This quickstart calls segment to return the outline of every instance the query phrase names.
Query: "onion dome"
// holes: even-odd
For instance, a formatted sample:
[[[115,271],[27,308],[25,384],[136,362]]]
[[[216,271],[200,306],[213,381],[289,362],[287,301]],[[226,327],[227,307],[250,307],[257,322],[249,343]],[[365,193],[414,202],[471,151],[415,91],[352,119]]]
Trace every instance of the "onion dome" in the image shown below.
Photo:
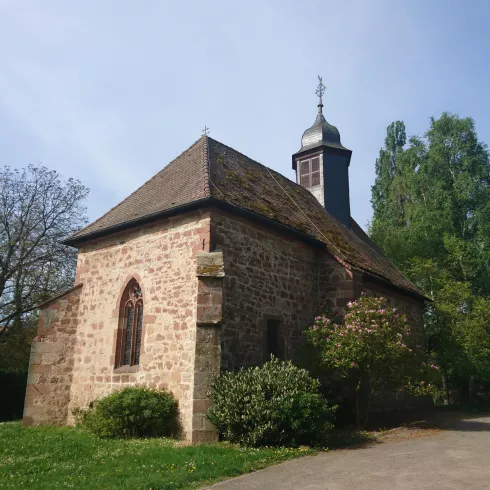
[[[326,88],[319,77],[320,82],[316,92],[319,98],[318,113],[314,124],[304,132],[301,142],[302,146],[298,153],[321,146],[325,146],[342,149],[346,149],[341,143],[340,138],[340,134],[337,128],[326,121],[322,111],[323,109],[322,97]]]

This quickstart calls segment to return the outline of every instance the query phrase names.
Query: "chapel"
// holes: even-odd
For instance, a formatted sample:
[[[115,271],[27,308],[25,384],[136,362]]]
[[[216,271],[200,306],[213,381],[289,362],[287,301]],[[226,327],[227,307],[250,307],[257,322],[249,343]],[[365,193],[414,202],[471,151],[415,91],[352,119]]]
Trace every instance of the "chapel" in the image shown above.
[[[79,250],[74,287],[40,305],[38,334],[32,347],[23,421],[25,425],[73,423],[73,410],[130,384],[170,390],[178,400],[183,436],[191,442],[216,441],[216,431],[206,417],[211,379],[217,372],[264,363],[273,354],[282,359],[293,359],[303,340],[302,331],[328,306],[342,306],[362,293],[382,295],[406,314],[414,331],[422,332],[425,295],[396,268],[371,241],[350,215],[349,168],[352,152],[342,145],[339,130],[324,119],[322,101],[323,87],[320,82],[318,111],[314,124],[303,133],[300,149],[292,155],[295,182],[205,134],[141,187],[93,223],[66,239],[64,243]]]

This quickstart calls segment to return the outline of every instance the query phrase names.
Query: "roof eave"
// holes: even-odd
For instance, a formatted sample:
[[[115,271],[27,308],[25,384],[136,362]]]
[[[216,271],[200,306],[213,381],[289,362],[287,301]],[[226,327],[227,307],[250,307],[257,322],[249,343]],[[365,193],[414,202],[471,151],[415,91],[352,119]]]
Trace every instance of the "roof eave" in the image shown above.
[[[178,206],[156,213],[148,215],[109,227],[78,237],[71,237],[61,242],[67,246],[77,247],[86,242],[103,237],[149,223],[153,222],[158,219],[170,217],[188,211],[212,207],[220,208],[263,224],[272,225],[277,229],[285,231],[293,234],[302,240],[316,247],[328,249],[328,245],[323,242],[309,235],[289,226],[270,218],[212,197],[208,197]],[[362,274],[368,276],[371,280],[382,282],[384,285],[395,288],[405,293],[424,300],[432,301],[422,294],[407,288],[396,285],[390,281],[360,268]]]
[[[396,289],[401,292],[408,295],[420,300],[432,302],[432,300],[424,294],[420,292],[395,284],[387,279],[362,269],[361,270],[362,275],[367,277],[373,282]]]
[[[78,246],[91,240],[107,236],[118,232],[123,231],[145,224],[152,222],[158,219],[173,216],[180,213],[201,208],[206,205],[206,202],[211,200],[211,198],[207,197],[206,198],[200,199],[164,210],[130,220],[86,234],[79,236],[72,236],[60,242],[63,244],[77,248]]]
[[[36,308],[41,309],[53,302],[62,298],[83,286],[83,283],[80,283],[76,285],[55,295],[44,301],[36,305]]]
[[[125,222],[77,237],[70,237],[61,242],[62,244],[75,247],[92,240],[104,237],[118,232],[123,231],[145,224],[150,223],[158,219],[170,217],[187,211],[212,207],[218,207],[248,218],[254,221],[265,223],[293,234],[297,236],[306,242],[318,247],[325,247],[326,245],[321,241],[309,235],[289,226],[267,217],[220,200],[213,197],[209,197],[187,203],[173,208]]]
[[[339,146],[330,144],[328,142],[325,142],[302,148],[297,152],[292,155],[292,167],[295,171],[297,167],[297,161],[298,159],[309,155],[315,153],[317,153],[326,149],[332,150],[348,156],[348,165],[350,165],[351,155],[352,157],[352,151],[344,147],[340,144]]]

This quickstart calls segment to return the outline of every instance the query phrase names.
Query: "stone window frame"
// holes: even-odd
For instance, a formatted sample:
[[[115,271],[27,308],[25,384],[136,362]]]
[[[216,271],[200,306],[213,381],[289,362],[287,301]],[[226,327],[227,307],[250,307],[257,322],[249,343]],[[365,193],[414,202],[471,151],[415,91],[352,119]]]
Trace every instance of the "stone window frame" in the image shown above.
[[[142,350],[145,330],[144,319],[144,295],[140,283],[139,278],[132,277],[126,284],[120,295],[118,309],[118,327],[116,333],[116,340],[114,362],[114,370],[120,372],[134,372],[140,369],[140,358]],[[127,331],[128,318],[129,320],[128,312],[131,316],[131,331]],[[125,347],[129,339],[130,345],[129,355]],[[128,311],[130,307],[133,311]]]
[[[262,318],[259,322],[259,327],[262,333],[262,358],[264,363],[270,360],[268,344],[268,326],[271,321],[277,322],[277,359],[286,360],[286,350],[287,352],[286,343],[285,328],[284,321],[281,315],[275,314],[264,314]]]
[[[299,160],[298,163],[298,183],[302,186],[309,189],[310,188],[317,187],[321,185],[321,155],[313,155],[313,156]],[[313,164],[319,165],[313,169]],[[315,179],[315,183],[313,183],[313,179]]]

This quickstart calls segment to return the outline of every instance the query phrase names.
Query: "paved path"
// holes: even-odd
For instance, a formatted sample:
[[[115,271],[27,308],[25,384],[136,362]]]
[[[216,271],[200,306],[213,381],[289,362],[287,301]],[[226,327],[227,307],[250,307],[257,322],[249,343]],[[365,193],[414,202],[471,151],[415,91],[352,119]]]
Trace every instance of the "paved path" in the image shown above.
[[[407,489],[465,489],[490,489],[490,416],[465,419],[450,424],[449,430],[431,436],[397,442],[379,444],[368,448],[337,451],[301,458],[214,485],[209,489],[218,490],[256,489],[275,490],[299,489],[304,490],[349,490],[388,489],[392,490]]]

